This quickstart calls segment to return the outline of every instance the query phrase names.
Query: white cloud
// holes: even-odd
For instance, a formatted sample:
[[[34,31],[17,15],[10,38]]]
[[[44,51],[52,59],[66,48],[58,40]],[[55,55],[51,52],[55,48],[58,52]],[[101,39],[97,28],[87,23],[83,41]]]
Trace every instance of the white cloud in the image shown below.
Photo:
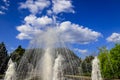
[[[52,10],[47,10],[47,14],[49,15],[52,15]]]
[[[26,24],[27,24],[37,27],[43,27],[52,23],[52,18],[50,18],[47,16],[37,17],[34,15],[28,15],[30,16],[26,16],[24,20]]]
[[[47,25],[52,23],[52,19],[50,18],[47,17],[49,16],[44,16],[40,18],[37,18],[36,21],[36,25],[37,23],[40,27],[40,24],[42,26]]]
[[[21,40],[26,39],[32,39],[31,33],[33,33],[33,28],[28,25],[25,24],[25,25],[18,26],[17,29],[20,33],[15,37],[19,39]]]
[[[32,13],[30,15],[25,17],[24,20],[24,24],[20,26],[17,27],[17,30],[21,33],[19,34],[18,34],[17,38],[20,39],[30,39],[34,37],[35,35],[39,33],[38,37],[39,36],[43,35],[41,34],[45,32],[47,32],[45,33],[49,32],[48,30],[48,26],[50,30],[54,32],[54,31],[57,32],[58,35],[60,35],[60,39],[61,39],[65,42],[71,43],[74,44],[72,43],[86,44],[92,42],[99,40],[98,39],[101,35],[101,33],[94,31],[88,28],[86,28],[82,26],[75,24],[69,21],[62,22],[55,20],[59,17],[57,15],[58,13],[67,12],[74,12],[73,7],[71,0],[50,0],[52,1],[48,0],[28,0],[24,3],[21,3],[20,8],[25,9],[30,9],[28,10]],[[44,16],[40,17],[36,16],[37,13],[42,12],[43,9],[47,10],[46,11],[46,16],[44,13]],[[48,9],[44,9],[46,8],[49,7],[47,6],[50,6]],[[48,14],[49,16],[49,17],[47,16]],[[57,25],[56,26],[56,27],[53,26]],[[51,6],[50,5],[51,3]],[[50,9],[51,8],[53,9]]]
[[[33,31],[33,28],[29,25],[20,25],[22,26],[18,26],[17,29],[19,31],[23,33],[28,33]]]
[[[52,10],[50,10],[48,13],[50,12],[51,14],[52,13],[56,13],[57,14],[63,12],[68,12],[66,13],[70,12],[74,13],[72,2],[71,0],[51,0],[53,1],[47,0],[27,0],[26,2],[22,3],[20,3],[20,7],[18,8],[23,9],[27,9],[33,14],[41,13],[43,9],[44,10],[46,8],[51,7],[52,5]],[[51,11],[52,11],[51,13],[50,11]]]
[[[98,41],[97,40],[101,35],[101,33],[94,31],[90,30],[92,29],[85,28],[82,26],[76,25],[78,24],[73,24],[69,21],[67,21],[60,24],[60,30],[62,39],[66,39],[63,41],[67,42],[74,43],[86,44],[94,41]]]
[[[1,1],[6,2],[8,0],[3,0]]]
[[[74,50],[82,54],[84,54],[88,53],[88,50],[87,49],[83,49],[75,48]]]
[[[34,15],[28,15],[30,16],[26,16],[24,20],[27,24],[33,24],[37,17]]]
[[[2,11],[1,12],[0,10],[0,15],[2,15],[6,13]]]
[[[111,33],[113,34],[106,39],[108,42],[119,43],[120,43],[120,33]]]
[[[20,9],[29,9],[29,11],[33,14],[40,13],[42,10],[50,5],[50,1],[48,0],[35,0],[37,1],[32,0],[28,0],[24,3],[21,3],[20,5]]]
[[[3,4],[4,5],[0,5],[0,15],[6,14],[4,13],[7,11],[10,4],[9,0],[2,0]]]
[[[52,0],[53,4],[53,7],[52,8],[54,13],[59,14],[57,13],[66,12],[70,12],[74,13],[73,7],[71,1],[72,0]]]
[[[70,43],[74,43],[85,44],[95,41],[97,41],[97,40],[101,35],[101,33],[94,31],[90,30],[92,29],[85,28],[82,26],[76,25],[78,24],[73,24],[69,21],[67,21],[60,23],[55,23],[59,25],[55,28],[53,29],[56,30],[58,34],[60,34],[61,39],[66,42]],[[22,25],[17,27],[17,30],[21,33],[16,37],[19,39],[31,39],[36,33],[40,33],[45,31],[42,29],[41,28],[47,29],[46,28],[51,26],[48,26],[53,24],[52,18],[50,18],[47,16],[37,17],[34,15],[28,15],[30,16],[26,16],[24,20],[25,22],[26,23]]]
[[[42,30],[41,30],[29,25],[30,24],[23,24],[25,25],[17,26],[16,28],[20,33],[15,37],[21,40],[27,39],[31,39],[37,34],[41,34],[42,32]]]
[[[64,42],[73,43],[86,44],[92,42],[97,41],[97,40],[101,35],[101,33],[93,31],[92,30],[87,28],[83,28],[83,27],[76,24],[73,24],[69,21],[65,21],[67,22],[62,22],[62,23],[57,26],[59,27],[54,27],[54,28],[52,27],[54,31],[58,32],[56,33],[60,35],[60,37]],[[26,23],[31,23],[31,20],[32,21],[36,23],[32,23],[32,24],[36,25],[34,24],[37,24],[34,20],[37,20],[34,18],[32,18],[25,21],[27,22],[23,25],[17,27],[17,30],[21,33],[23,33],[17,36],[19,37],[16,38],[21,39],[21,36],[23,36],[22,39],[31,39],[31,37],[35,36],[36,33],[40,33],[44,32],[43,28],[42,30],[41,27],[32,26],[29,24]],[[50,27],[46,25],[44,28],[45,29],[48,27]],[[47,20],[48,19],[44,20],[47,21]],[[46,29],[45,31],[47,32]],[[24,36],[23,34],[24,33]]]
[[[1,9],[4,10],[8,10],[8,8],[4,6],[1,6]]]
[[[28,39],[32,39],[32,37],[25,33],[19,33],[21,34],[17,34],[19,35],[15,37],[19,39],[21,40]]]
[[[7,7],[11,4],[8,4],[11,2],[8,0],[3,0],[3,1]]]

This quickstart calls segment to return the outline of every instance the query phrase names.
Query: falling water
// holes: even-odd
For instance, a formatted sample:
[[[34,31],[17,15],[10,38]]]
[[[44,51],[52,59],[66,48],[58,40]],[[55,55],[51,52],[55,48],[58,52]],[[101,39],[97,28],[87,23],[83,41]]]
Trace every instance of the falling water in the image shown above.
[[[56,30],[56,28],[48,28],[47,30],[46,28],[42,35],[38,34],[36,34],[34,38],[31,40],[30,44],[29,49],[27,49],[20,61],[18,67],[17,65],[16,73],[15,72],[15,68],[13,63],[11,63],[10,69],[12,68],[13,73],[12,71],[11,77],[12,76],[13,78],[15,74],[17,74],[17,79],[15,77],[14,80],[64,80],[65,80],[64,77],[66,75],[73,75],[77,73],[78,75],[78,68],[77,70],[79,58],[69,49],[64,46],[65,45],[63,40],[60,40],[63,38],[58,37],[61,35],[59,35],[55,32]],[[7,80],[11,80],[9,79],[4,79]],[[8,74],[9,73],[5,74],[8,75]],[[69,80],[69,79],[65,79],[67,80]]]
[[[41,63],[42,68],[41,66],[42,70],[42,80],[52,80],[52,69],[53,63],[52,58],[53,60],[51,53],[52,50],[49,48],[47,48],[44,55],[42,59],[42,65]]]
[[[62,64],[64,60],[62,56],[63,55],[58,55],[58,56],[55,60],[54,66],[53,69],[53,80],[64,80],[63,68],[63,64]]]
[[[100,65],[99,59],[96,57],[95,57],[92,63],[92,78],[91,76],[92,80],[102,80],[100,68],[99,65],[100,67],[99,63]]]
[[[16,63],[12,63],[14,62],[10,59],[8,63],[8,68],[6,72],[4,80],[16,80],[16,72],[15,69],[16,71],[15,64]]]

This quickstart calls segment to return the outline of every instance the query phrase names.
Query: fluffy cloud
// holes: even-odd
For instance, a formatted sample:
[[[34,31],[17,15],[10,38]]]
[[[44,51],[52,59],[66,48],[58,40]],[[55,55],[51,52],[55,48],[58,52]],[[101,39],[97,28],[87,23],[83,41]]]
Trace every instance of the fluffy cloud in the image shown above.
[[[113,34],[106,39],[108,42],[119,43],[120,43],[120,33],[111,33]]]
[[[67,43],[70,43],[75,44],[73,43],[86,44],[92,42],[99,40],[98,39],[101,35],[101,33],[94,31],[88,28],[86,28],[82,26],[72,23],[69,21],[62,22],[58,21],[57,20],[58,16],[56,15],[63,12],[74,12],[73,7],[71,0],[40,0],[28,0],[24,3],[21,3],[20,8],[25,9],[30,9],[28,10],[32,13],[30,15],[25,17],[24,20],[24,24],[19,26],[17,26],[17,30],[21,33],[19,34],[18,34],[16,38],[23,40],[24,39],[32,39],[37,33],[39,37],[40,36],[45,33],[45,34],[50,32],[50,29],[52,32],[56,32],[58,36],[59,34],[60,39]],[[40,17],[36,16],[37,13],[42,12],[43,8],[44,10],[45,8],[47,16],[44,12],[44,16]],[[48,5],[49,7],[47,10]],[[49,14],[49,18],[48,16]],[[55,26],[57,27],[54,27]]]
[[[57,13],[66,12],[70,12],[74,13],[73,7],[71,1],[72,0],[52,0],[53,4],[53,8],[52,8],[54,13],[59,14]]]
[[[32,0],[28,0],[24,3],[21,3],[20,5],[20,9],[29,9],[30,12],[34,14],[39,13],[45,8],[49,6],[50,5],[50,1],[48,0],[34,0],[36,1]]]
[[[33,30],[33,28],[28,25],[20,25],[22,26],[18,26],[17,29],[19,31],[23,33],[26,33],[34,31]]]
[[[4,13],[7,11],[10,4],[9,0],[2,0],[3,4],[4,5],[0,5],[0,15],[6,14]]]
[[[31,39],[37,34],[41,34],[43,32],[41,30],[31,26],[28,24],[23,24],[25,25],[17,26],[17,29],[20,33],[15,37],[21,40],[27,39]]]
[[[83,49],[75,48],[74,50],[80,53],[85,54],[89,51],[87,49]]]
[[[26,16],[24,20],[26,24],[27,24],[37,27],[43,27],[52,23],[52,18],[50,18],[47,16],[37,17],[34,15],[28,15],[30,16]]]
[[[32,37],[25,33],[19,33],[21,34],[17,34],[19,35],[15,37],[19,39],[21,40],[26,39],[32,39]]]
[[[50,13],[54,13],[57,14],[63,12],[68,12],[66,13],[70,12],[74,13],[72,2],[71,0],[50,0],[52,1],[48,0],[27,0],[26,2],[22,3],[20,3],[20,7],[18,8],[23,9],[27,9],[33,14],[41,13],[43,9],[44,10],[46,8],[51,7],[52,9],[48,11],[53,11]]]
[[[2,14],[6,14],[4,13],[6,12],[0,11],[1,16]]]
[[[101,33],[93,31],[92,30],[87,28],[83,28],[83,26],[80,26],[76,24],[73,24],[69,21],[65,21],[67,22],[63,22],[58,25],[58,27],[54,27],[54,28],[52,27],[54,31],[56,31],[59,36],[60,34],[60,37],[64,42],[73,43],[86,44],[94,41],[98,41],[97,40],[101,35]],[[45,31],[42,29],[41,28],[41,27],[32,26],[29,24],[27,24],[32,22],[30,21],[35,22],[33,21],[37,19],[36,18],[32,18],[27,20],[25,17],[26,22],[25,24],[17,27],[17,30],[21,33],[16,37],[19,39],[30,39],[35,35],[37,34],[35,33],[41,33]],[[31,23],[35,25],[35,24],[39,24],[37,23]],[[45,28],[49,27],[47,26],[43,27]],[[47,20],[48,19],[44,20],[47,21]]]
[[[86,44],[94,41],[98,41],[97,40],[101,35],[101,33],[94,31],[90,30],[92,29],[85,28],[82,26],[76,25],[78,24],[73,24],[69,21],[67,21],[60,24],[60,30],[62,38],[66,40],[63,41],[67,42],[74,43]]]
[[[3,1],[7,7],[11,4],[8,4],[11,2],[8,0],[3,0]]]
[[[21,39],[19,40],[28,39],[32,39],[33,37],[34,36],[39,33],[39,35],[42,31],[41,28],[44,27],[45,27],[50,24],[52,24],[52,19],[47,16],[37,17],[34,15],[28,15],[30,16],[26,16],[24,20],[25,23],[23,25],[17,26],[17,30],[21,33],[19,34],[18,34],[16,38]]]

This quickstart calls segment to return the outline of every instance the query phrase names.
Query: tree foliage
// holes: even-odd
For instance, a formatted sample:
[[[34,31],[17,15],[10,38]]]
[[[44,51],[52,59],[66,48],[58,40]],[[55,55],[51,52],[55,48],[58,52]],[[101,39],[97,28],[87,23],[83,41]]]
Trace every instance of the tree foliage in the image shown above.
[[[108,79],[115,78],[120,78],[120,44],[116,44],[115,47],[110,50],[107,50],[106,47],[103,47],[99,49],[99,54],[100,64],[102,76],[105,78],[110,78]]]
[[[11,52],[11,56],[10,56],[13,61],[19,63],[19,62],[25,51],[25,49],[21,47],[23,46],[19,45],[17,49],[14,51],[13,52],[12,54]]]
[[[92,71],[92,60],[95,58],[92,56],[86,56],[86,57],[82,62],[82,71],[84,76],[90,76]]]
[[[116,44],[115,47],[110,50],[110,59],[112,64],[112,68],[114,73],[114,76],[112,77],[119,78],[120,78],[120,44]]]
[[[9,58],[9,54],[8,56],[7,51],[4,43],[2,43],[4,42],[0,43],[0,74],[3,74],[6,70],[7,65]]]

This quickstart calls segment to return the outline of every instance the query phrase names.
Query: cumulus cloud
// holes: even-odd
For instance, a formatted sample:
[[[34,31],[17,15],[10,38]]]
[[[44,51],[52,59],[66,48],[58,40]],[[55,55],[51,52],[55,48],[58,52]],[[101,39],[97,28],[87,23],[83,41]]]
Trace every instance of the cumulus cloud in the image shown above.
[[[66,12],[70,12],[74,13],[73,6],[71,0],[52,0],[53,4],[53,7],[52,8],[54,13],[59,14],[57,13]]]
[[[64,39],[64,42],[72,43],[76,43],[85,44],[95,41],[97,41],[97,40],[101,35],[101,33],[94,31],[90,30],[92,29],[85,28],[82,26],[76,25],[78,24],[73,24],[69,21],[65,21],[67,22],[63,22],[58,25],[58,26],[53,28],[60,36],[63,41]],[[31,21],[35,22],[33,21],[37,19],[34,18],[32,18],[25,21],[27,22],[23,25],[17,27],[17,29],[19,32],[23,33],[17,36],[18,39],[25,39],[23,38],[27,39],[31,39],[31,37],[37,33],[45,32],[43,31],[45,30],[41,29],[41,27],[32,26],[30,25]],[[39,24],[37,23],[31,23],[35,25],[35,24]],[[46,28],[47,28],[47,26],[43,27]],[[45,21],[47,21],[46,19]],[[24,33],[26,34],[22,34]],[[44,24],[44,21],[43,22]],[[25,38],[26,37],[28,38]]]
[[[36,1],[32,0],[28,0],[24,3],[20,3],[20,7],[18,8],[23,9],[29,9],[29,11],[33,14],[40,13],[42,10],[50,5],[50,1],[48,0],[34,0]]]
[[[47,16],[37,17],[34,15],[28,15],[30,16],[26,16],[24,20],[26,24],[27,24],[37,27],[43,27],[52,23],[52,18],[50,18]]]
[[[21,40],[27,39],[31,39],[37,34],[41,34],[42,32],[42,30],[36,28],[31,26],[32,25],[26,24],[24,24],[20,26],[17,26],[17,29],[20,33],[15,37]]]
[[[31,12],[30,15],[26,16],[24,19],[24,24],[17,26],[17,30],[21,33],[19,34],[15,37],[21,40],[26,39],[31,39],[37,34],[42,35],[43,33],[48,31],[49,33],[48,29],[49,29],[54,32],[55,31],[64,42],[66,42],[74,44],[74,43],[85,44],[92,42],[99,40],[98,39],[101,35],[101,33],[94,31],[86,27],[81,26],[77,24],[71,23],[73,22],[67,21],[62,22],[56,19],[58,18],[57,14],[64,12],[74,12],[73,7],[71,0],[40,0],[28,0],[24,3],[21,3],[20,6],[20,8],[24,9],[28,9]],[[43,9],[47,10],[45,14],[45,10],[43,14],[44,14],[43,16],[42,13],[40,18],[39,16],[38,18],[37,13],[42,12]],[[49,7],[49,8],[46,7],[50,6]],[[55,26],[57,27],[54,27]],[[52,29],[54,30],[51,30]]]
[[[22,26],[18,26],[17,29],[19,31],[23,33],[25,33],[32,32],[33,28],[29,25],[20,25]]]
[[[25,33],[21,33],[17,35],[16,38],[21,39],[19,40],[28,39],[32,39],[32,37]]]
[[[65,39],[65,42],[75,43],[86,44],[94,41],[98,41],[97,40],[101,35],[101,33],[94,31],[88,28],[83,28],[85,27],[75,24],[73,24],[69,21],[64,21],[66,22],[62,22],[60,25],[60,30],[62,38]]]
[[[0,15],[6,14],[4,13],[7,11],[10,4],[9,0],[2,0],[3,4],[1,5],[0,6]]]
[[[120,33],[111,33],[113,34],[106,39],[108,42],[119,43],[120,43]]]
[[[27,9],[33,14],[41,13],[45,8],[51,7],[51,10],[48,10],[48,13],[53,13],[57,14],[63,12],[68,12],[66,13],[70,12],[74,13],[75,11],[73,9],[72,1],[70,0],[50,0],[52,1],[48,0],[27,0],[26,2],[22,3],[20,3],[20,7],[18,8],[23,9]],[[51,11],[53,12],[50,12]]]
[[[83,49],[75,48],[74,50],[82,54],[85,54],[89,51],[87,49]]]

